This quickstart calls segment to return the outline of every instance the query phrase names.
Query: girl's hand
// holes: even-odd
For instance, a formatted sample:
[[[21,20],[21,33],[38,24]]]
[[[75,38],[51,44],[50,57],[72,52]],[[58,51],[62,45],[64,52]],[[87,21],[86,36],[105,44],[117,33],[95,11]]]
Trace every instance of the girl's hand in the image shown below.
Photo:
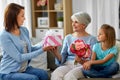
[[[89,70],[92,64],[91,65],[91,61],[88,61],[83,64],[83,68],[86,70]]]

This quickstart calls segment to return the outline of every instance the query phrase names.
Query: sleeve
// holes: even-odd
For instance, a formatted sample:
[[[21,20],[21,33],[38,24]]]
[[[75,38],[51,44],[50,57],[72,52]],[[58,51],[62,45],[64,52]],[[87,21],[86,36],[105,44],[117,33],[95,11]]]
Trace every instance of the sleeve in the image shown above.
[[[117,55],[118,51],[116,46],[114,46],[110,49],[110,53],[116,55]]]
[[[62,61],[60,61],[57,59],[55,59],[56,65],[58,65],[59,67],[59,65],[64,63],[66,60],[68,47],[67,46],[67,38],[66,36],[63,42],[62,50],[61,51]]]
[[[98,43],[97,43],[93,45],[92,51],[95,52],[97,51],[95,50],[99,47],[97,47]]]
[[[29,60],[32,58],[37,56],[43,52],[43,50],[41,49],[37,50],[33,52],[31,52],[28,54],[22,54],[17,48],[11,39],[9,35],[2,35],[1,37],[0,35],[0,40],[2,48],[5,53],[6,54],[13,58],[15,61],[20,62],[24,61]]]
[[[35,51],[42,48],[43,46],[39,44],[35,44],[37,45],[31,45],[31,51]],[[30,42],[31,43],[29,35],[29,32],[27,28],[25,27],[23,27],[23,30],[28,38]]]
[[[97,37],[92,37],[91,42],[90,46],[91,44],[91,49],[94,47],[92,46],[98,42],[96,38]]]
[[[42,47],[44,46],[40,44],[35,44],[37,45],[31,45],[32,52],[33,51],[43,48]]]

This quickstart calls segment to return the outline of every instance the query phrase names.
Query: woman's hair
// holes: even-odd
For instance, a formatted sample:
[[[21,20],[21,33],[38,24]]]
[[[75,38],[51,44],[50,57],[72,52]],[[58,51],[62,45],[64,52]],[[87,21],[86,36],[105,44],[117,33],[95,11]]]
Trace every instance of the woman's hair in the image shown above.
[[[115,29],[111,26],[107,24],[103,24],[101,27],[101,28],[104,32],[106,36],[106,41],[108,49],[109,48],[114,46],[116,42],[115,38],[116,39]]]
[[[14,3],[10,3],[6,8],[5,10],[4,17],[4,23],[5,29],[9,32],[14,29],[15,29],[15,25],[19,28],[17,20],[17,17],[20,12],[21,9],[24,9],[24,7]]]
[[[71,17],[72,20],[75,21],[76,21],[82,24],[85,24],[86,27],[91,21],[91,18],[88,13],[84,12],[76,12],[78,13],[74,13]]]

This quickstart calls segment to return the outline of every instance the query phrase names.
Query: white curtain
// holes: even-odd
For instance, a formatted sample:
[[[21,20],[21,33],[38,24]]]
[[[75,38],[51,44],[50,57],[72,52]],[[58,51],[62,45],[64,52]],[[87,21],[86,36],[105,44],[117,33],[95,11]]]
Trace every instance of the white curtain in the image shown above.
[[[91,34],[97,36],[98,29],[99,29],[102,24],[108,24],[112,25],[115,29],[116,33],[116,38],[119,39],[120,39],[120,35],[118,34],[120,34],[119,21],[119,0],[73,0],[73,13],[76,12],[81,11],[85,11],[89,13],[92,18],[92,23],[88,26],[87,31]],[[77,6],[76,4],[77,1]]]
[[[30,33],[30,38],[32,35],[31,31],[32,33],[31,29],[32,26],[31,21],[31,2],[30,1],[32,0],[0,0],[0,13],[1,11],[0,18],[0,31],[4,28],[3,25],[4,15],[4,11],[6,7],[9,3],[16,3],[25,7],[25,21],[23,25],[23,26],[27,27]]]
[[[119,23],[119,0],[86,0],[87,3],[86,4],[87,8],[86,6],[87,10],[87,13],[88,11],[91,15],[93,20],[92,25],[92,27],[95,27],[92,29],[90,28],[86,30],[91,31],[92,34],[96,35],[98,30],[102,24],[108,24],[112,25],[115,29],[116,33],[116,38],[119,39],[120,39],[120,35],[118,34],[120,34]]]

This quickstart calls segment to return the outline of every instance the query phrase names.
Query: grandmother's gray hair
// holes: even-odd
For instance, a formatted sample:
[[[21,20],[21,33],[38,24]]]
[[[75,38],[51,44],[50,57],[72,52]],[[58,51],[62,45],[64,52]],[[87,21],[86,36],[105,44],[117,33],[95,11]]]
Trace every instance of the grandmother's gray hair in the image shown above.
[[[88,13],[84,12],[76,12],[78,13],[74,13],[71,17],[72,20],[75,21],[80,22],[78,23],[85,24],[87,27],[90,22],[91,22],[91,18]]]

